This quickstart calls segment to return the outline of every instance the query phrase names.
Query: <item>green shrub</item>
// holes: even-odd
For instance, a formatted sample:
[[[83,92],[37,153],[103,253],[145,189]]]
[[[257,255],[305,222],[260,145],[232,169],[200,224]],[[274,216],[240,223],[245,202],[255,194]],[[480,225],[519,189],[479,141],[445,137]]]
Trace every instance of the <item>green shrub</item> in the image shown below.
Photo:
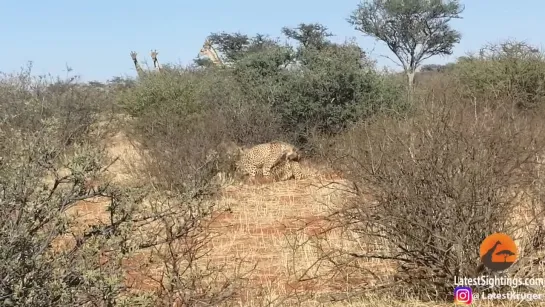
[[[224,141],[233,141],[241,145],[267,142],[278,137],[278,125],[268,106],[246,99],[233,75],[231,70],[208,68],[200,71],[181,69],[158,75],[149,76],[141,80],[135,87],[124,92],[120,97],[122,103],[135,118],[134,124],[135,135],[151,156],[146,166],[150,174],[158,178],[165,189],[178,189],[185,192],[201,190],[211,180],[215,173],[203,169],[207,161],[207,153]]]
[[[340,45],[331,45],[319,49],[308,48],[301,51],[303,65],[290,73],[283,95],[274,105],[274,109],[280,116],[285,129],[303,136],[311,130],[316,130],[323,133],[337,133],[345,129],[348,125],[385,109],[395,109],[399,107],[401,93],[391,79],[377,72],[373,63],[362,57],[359,47],[350,44]]]
[[[491,101],[502,99],[510,100],[519,107],[524,108],[532,107],[543,103],[545,98],[545,55],[535,48],[522,42],[512,41],[508,41],[498,44],[491,44],[482,48],[479,53],[460,58],[454,67],[453,73],[461,82],[467,96],[478,100]]]

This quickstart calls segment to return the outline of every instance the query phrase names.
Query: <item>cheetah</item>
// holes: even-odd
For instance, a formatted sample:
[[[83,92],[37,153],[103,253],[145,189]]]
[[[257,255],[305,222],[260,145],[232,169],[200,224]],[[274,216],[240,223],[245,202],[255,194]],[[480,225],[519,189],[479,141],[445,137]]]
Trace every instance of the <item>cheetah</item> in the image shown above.
[[[288,180],[293,179],[299,180],[303,178],[303,172],[300,163],[297,161],[288,160],[284,160],[272,168],[271,173],[275,181],[284,181]]]
[[[237,164],[237,169],[244,175],[248,175],[252,177],[256,176],[257,172],[261,169],[264,177],[269,177],[271,174],[271,169],[284,161],[290,160],[291,161],[298,161],[300,157],[299,153],[293,145],[283,142],[272,142],[268,143],[260,144],[243,150],[241,157]]]

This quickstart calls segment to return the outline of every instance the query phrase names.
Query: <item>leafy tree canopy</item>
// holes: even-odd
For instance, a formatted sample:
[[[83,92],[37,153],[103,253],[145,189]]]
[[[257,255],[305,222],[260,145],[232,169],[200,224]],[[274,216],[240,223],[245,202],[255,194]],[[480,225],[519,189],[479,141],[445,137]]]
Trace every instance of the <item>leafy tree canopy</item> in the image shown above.
[[[461,34],[449,26],[449,22],[455,18],[459,18],[464,8],[457,0],[367,0],[359,4],[357,8],[347,20],[359,31],[378,40],[383,41],[394,54],[409,77],[409,81],[412,85],[414,73],[423,61],[436,55],[447,55],[452,54],[453,46],[461,40]]]

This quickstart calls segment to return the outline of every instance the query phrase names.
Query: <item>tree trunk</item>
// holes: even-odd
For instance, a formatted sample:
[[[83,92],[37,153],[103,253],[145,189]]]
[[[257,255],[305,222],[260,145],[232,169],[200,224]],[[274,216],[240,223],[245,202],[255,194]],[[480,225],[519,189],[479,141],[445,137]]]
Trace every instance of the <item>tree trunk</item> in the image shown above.
[[[413,102],[412,101],[414,90],[414,83],[415,71],[411,69],[407,71],[406,72],[408,85],[407,92],[408,97],[407,97],[409,102]]]

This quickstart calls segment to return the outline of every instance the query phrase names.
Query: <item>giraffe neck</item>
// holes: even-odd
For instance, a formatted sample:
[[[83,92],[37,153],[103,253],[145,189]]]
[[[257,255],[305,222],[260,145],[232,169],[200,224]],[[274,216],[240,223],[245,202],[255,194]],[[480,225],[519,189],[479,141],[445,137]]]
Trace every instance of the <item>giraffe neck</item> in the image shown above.
[[[223,65],[223,64],[220,58],[214,48],[210,45],[208,49],[208,55],[212,61],[215,65]]]
[[[154,59],[154,65],[155,69],[159,72],[163,69],[162,68],[158,60],[159,59]]]
[[[138,59],[134,59],[133,61],[138,75],[141,77],[144,75],[144,71],[143,70],[140,66],[137,60]]]

